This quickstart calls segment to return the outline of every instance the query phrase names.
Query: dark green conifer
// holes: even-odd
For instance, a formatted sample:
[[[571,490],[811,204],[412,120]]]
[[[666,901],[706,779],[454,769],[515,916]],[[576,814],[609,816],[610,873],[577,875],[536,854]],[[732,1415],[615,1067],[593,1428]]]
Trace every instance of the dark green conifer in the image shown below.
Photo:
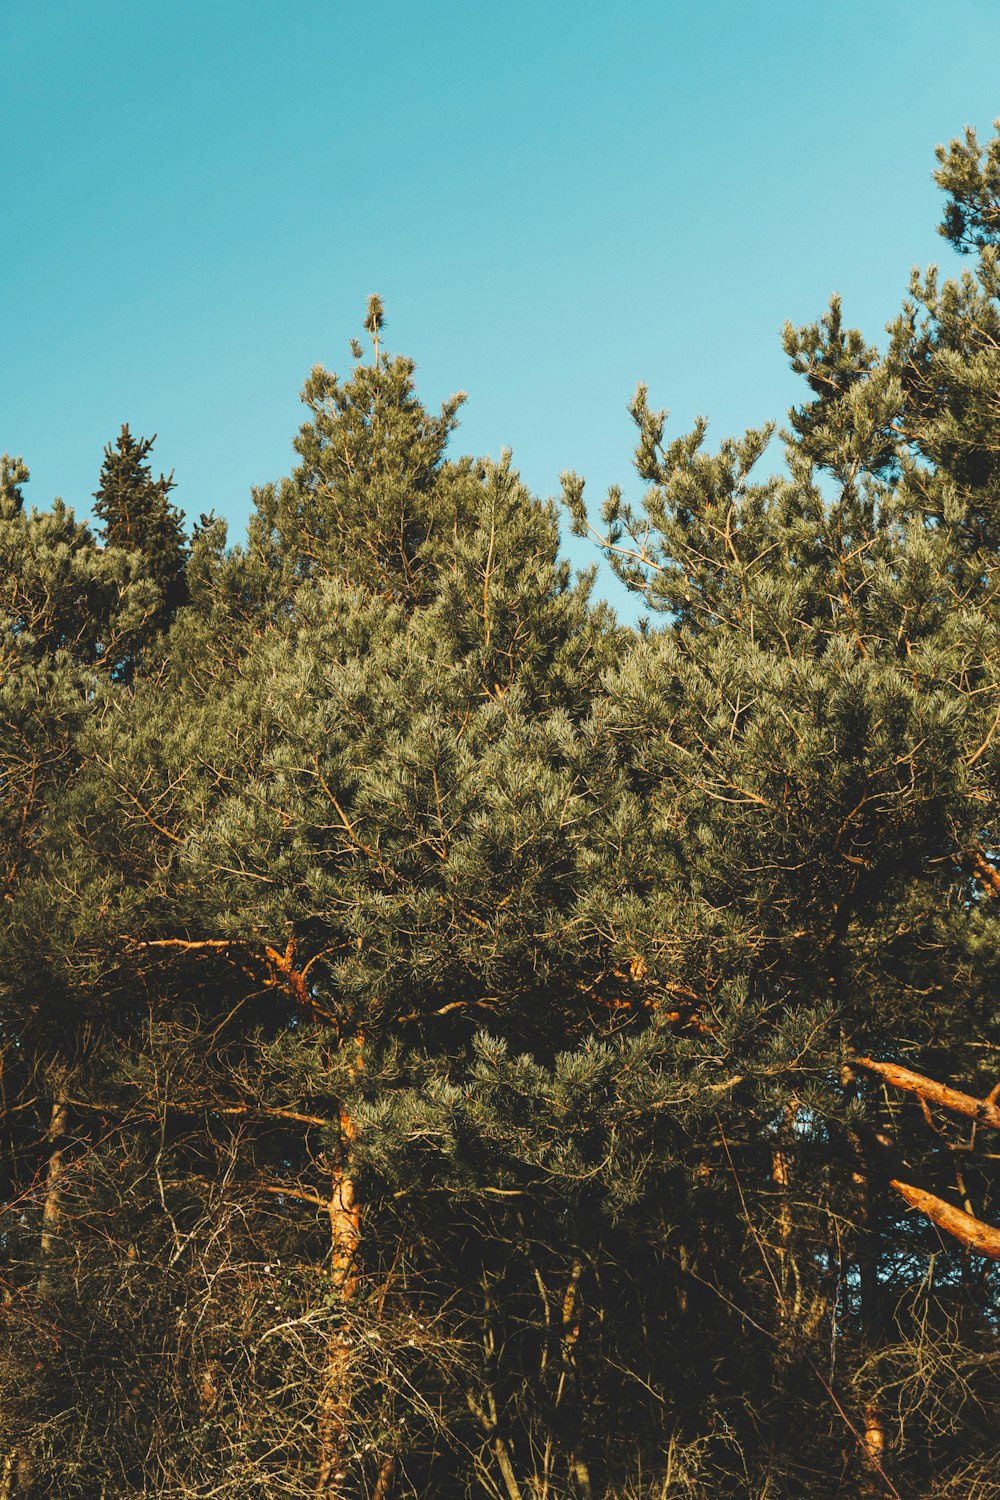
[[[121,670],[167,621],[155,540],[98,548],[65,510],[25,514],[18,466],[1,469],[0,545],[9,570],[0,690],[0,852],[6,863],[2,969],[5,1341],[0,1347],[0,1481],[7,1495],[196,1494],[583,1500],[874,1495],[949,1500],[992,1492],[1000,1406],[995,1307],[1000,1250],[1000,1183],[995,1164],[1000,815],[996,187],[1000,145],[967,138],[941,155],[947,234],[973,257],[963,278],[918,277],[883,350],[846,325],[839,304],[785,341],[806,392],[791,416],[781,476],[759,476],[771,428],[708,448],[705,423],[672,441],[641,387],[633,403],[643,501],[608,495],[601,544],[653,618],[625,631],[560,559],[556,516],[502,463],[447,459],[457,404],[432,417],[416,397],[412,363],[385,354],[381,304],[367,310],[373,355],[345,381],[314,371],[293,477],[259,492],[248,548],[227,550],[221,524],[202,518],[156,675]],[[147,471],[147,518],[173,509],[129,437],[133,472]],[[582,481],[566,476],[573,521],[587,531]],[[30,1360],[24,1330],[43,1328],[44,1356]]]
[[[156,438],[134,438],[125,423],[115,444],[106,445],[98,489],[94,495],[94,510],[101,523],[104,545],[139,555],[144,575],[155,585],[159,598],[158,607],[145,626],[144,637],[132,645],[137,660],[144,643],[165,629],[188,598],[186,567],[188,553],[183,526],[183,515],[168,498],[175,486],[172,475],[154,479],[147,459]],[[130,676],[135,671],[136,659],[122,664],[123,675]]]

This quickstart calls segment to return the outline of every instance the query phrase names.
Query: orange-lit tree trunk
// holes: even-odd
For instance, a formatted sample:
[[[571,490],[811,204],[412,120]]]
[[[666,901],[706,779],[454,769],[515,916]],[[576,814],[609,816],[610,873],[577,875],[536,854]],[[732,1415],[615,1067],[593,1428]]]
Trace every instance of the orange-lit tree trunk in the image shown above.
[[[864,1413],[863,1444],[865,1452],[871,1466],[879,1476],[883,1476],[887,1446],[885,1420],[877,1401],[870,1400],[865,1404]],[[876,1482],[875,1492],[879,1494],[885,1493],[883,1487]]]
[[[861,1152],[861,1170],[856,1177],[860,1200],[859,1223],[860,1243],[858,1264],[862,1339],[866,1353],[875,1349],[881,1341],[883,1333],[883,1292],[879,1271],[881,1243],[881,1222],[874,1179],[874,1165],[868,1152]],[[868,1463],[868,1473],[865,1478],[866,1493],[884,1495],[884,1480],[887,1455],[887,1436],[884,1417],[877,1396],[870,1396],[865,1402],[863,1411],[862,1444]]]
[[[799,1106],[797,1098],[793,1095],[785,1106],[783,1136],[773,1147],[771,1161],[771,1180],[778,1199],[775,1220],[777,1240],[776,1248],[778,1264],[778,1302],[776,1313],[778,1320],[785,1325],[793,1321],[798,1312],[800,1299],[797,1271],[791,1249],[793,1224],[791,1198],[792,1176],[792,1163],[790,1139],[798,1113]]]
[[[338,1323],[327,1344],[318,1419],[319,1461],[316,1495],[332,1500],[341,1494],[346,1471],[350,1421],[351,1387],[351,1305],[357,1292],[360,1233],[360,1207],[352,1174],[352,1144],[356,1136],[356,1128],[346,1111],[342,1110],[340,1118],[340,1141],[339,1160],[333,1172],[329,1210],[331,1241],[331,1278],[337,1305]]]

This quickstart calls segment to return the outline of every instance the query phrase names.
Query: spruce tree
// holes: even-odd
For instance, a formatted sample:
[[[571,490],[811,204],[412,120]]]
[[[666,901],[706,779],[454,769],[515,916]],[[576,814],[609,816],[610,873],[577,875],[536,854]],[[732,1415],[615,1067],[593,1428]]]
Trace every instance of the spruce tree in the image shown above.
[[[188,596],[186,573],[187,552],[182,515],[168,498],[175,486],[171,475],[154,479],[147,459],[156,437],[135,439],[125,423],[114,445],[105,446],[99,486],[94,495],[94,510],[101,523],[104,545],[139,555],[144,573],[157,590],[159,604],[118,669],[126,680],[133,675],[145,644],[164,631]]]

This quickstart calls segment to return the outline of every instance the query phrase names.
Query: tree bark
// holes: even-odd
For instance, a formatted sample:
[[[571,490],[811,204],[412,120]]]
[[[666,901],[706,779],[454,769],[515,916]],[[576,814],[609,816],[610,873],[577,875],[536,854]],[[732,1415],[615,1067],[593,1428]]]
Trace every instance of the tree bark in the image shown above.
[[[889,1184],[907,1203],[921,1212],[941,1229],[978,1255],[1000,1261],[1000,1230],[978,1219],[935,1195],[896,1177],[890,1177]]]
[[[63,1152],[68,1120],[68,1106],[64,1084],[61,1080],[54,1089],[49,1123],[45,1138],[47,1153],[45,1192],[43,1200],[40,1246],[43,1267],[38,1286],[43,1291],[47,1288],[49,1280],[49,1265],[55,1250],[62,1219],[63,1177]]]
[[[856,1065],[874,1074],[896,1088],[913,1093],[928,1103],[933,1103],[988,1127],[1000,1130],[1000,1106],[995,1097],[996,1089],[986,1099],[980,1099],[896,1064],[872,1060],[866,1057],[854,1058]]]
[[[853,1175],[859,1194],[858,1227],[859,1231],[858,1266],[861,1335],[864,1352],[868,1355],[882,1343],[885,1329],[884,1291],[879,1271],[882,1242],[882,1223],[878,1200],[877,1179],[884,1179],[877,1167],[885,1146],[883,1138],[876,1134],[872,1139],[854,1136],[858,1159],[858,1171]],[[885,1493],[882,1481],[886,1479],[887,1438],[883,1415],[876,1395],[869,1395],[864,1403],[861,1433],[861,1447],[867,1461],[867,1471],[862,1478],[862,1493],[879,1497]]]
[[[883,1162],[889,1186],[911,1206],[921,1212],[938,1227],[974,1253],[1000,1261],[1000,1230],[932,1193],[909,1182],[890,1140],[883,1132],[875,1137],[883,1154]],[[991,1128],[1000,1129],[1000,1110],[995,1099],[996,1089],[984,1099],[979,1099],[895,1064],[860,1057],[855,1060],[858,1065],[895,1087],[916,1094],[922,1101],[936,1104]]]
[[[356,1136],[356,1128],[347,1113],[342,1109],[340,1159],[334,1171],[328,1208],[331,1231],[331,1278],[340,1303],[341,1322],[328,1341],[322,1390],[320,1395],[318,1428],[319,1444],[319,1467],[315,1495],[332,1499],[340,1494],[346,1471],[346,1452],[349,1434],[351,1349],[348,1318],[351,1303],[357,1290],[357,1258],[360,1241],[360,1208],[351,1171],[351,1145]]]

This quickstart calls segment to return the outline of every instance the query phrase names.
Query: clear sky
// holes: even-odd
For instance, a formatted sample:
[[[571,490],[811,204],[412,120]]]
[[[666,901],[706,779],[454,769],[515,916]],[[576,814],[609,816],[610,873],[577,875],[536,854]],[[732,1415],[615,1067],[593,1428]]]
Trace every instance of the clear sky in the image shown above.
[[[554,495],[564,467],[584,473],[595,501],[611,480],[629,480],[632,437],[625,404],[640,377],[680,427],[704,411],[716,438],[784,412],[798,394],[777,337],[783,320],[808,321],[840,290],[847,317],[874,338],[899,304],[912,263],[945,259],[932,176],[934,145],[974,122],[985,136],[1000,108],[1000,7],[992,0],[507,0],[284,0],[53,0],[0,4],[0,448],[23,454],[32,471],[29,499],[43,507],[56,495],[86,510],[106,443],[126,420],[137,434],[159,434],[154,457],[177,478],[176,502],[192,517],[213,507],[241,538],[252,485],[289,472],[301,381],[314,362],[345,371],[370,291],[386,300],[389,347],[417,359],[419,392],[432,404],[459,387],[470,393],[457,446],[492,455],[508,444],[532,489]]]

